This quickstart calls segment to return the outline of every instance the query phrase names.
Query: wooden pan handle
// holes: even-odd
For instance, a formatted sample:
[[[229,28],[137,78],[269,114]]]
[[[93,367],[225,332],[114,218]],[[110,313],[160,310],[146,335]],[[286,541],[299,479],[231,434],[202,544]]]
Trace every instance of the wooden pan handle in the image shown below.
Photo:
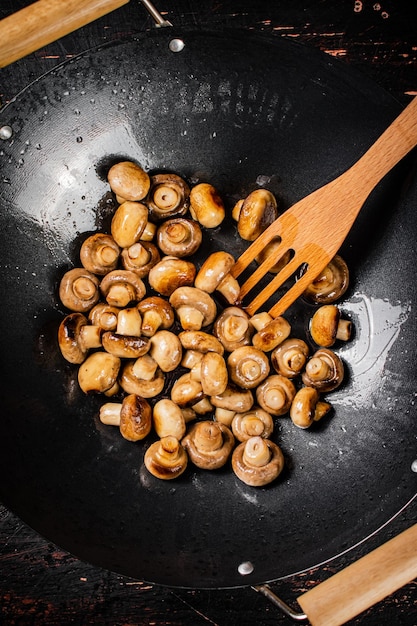
[[[4,67],[97,19],[129,2],[129,0],[38,0],[38,1],[7,17],[0,21],[0,67]]]
[[[411,581],[417,576],[417,524],[378,548],[296,599],[313,626],[340,626]]]

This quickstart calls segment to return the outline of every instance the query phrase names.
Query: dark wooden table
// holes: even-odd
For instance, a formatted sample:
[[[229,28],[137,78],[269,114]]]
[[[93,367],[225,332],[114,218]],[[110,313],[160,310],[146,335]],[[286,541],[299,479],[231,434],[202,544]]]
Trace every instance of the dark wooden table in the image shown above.
[[[119,626],[132,624],[181,626],[187,624],[194,626],[265,626],[292,623],[265,599],[250,588],[226,590],[192,590],[170,589],[126,578],[80,561],[38,535],[6,508],[0,506],[0,623],[5,625],[104,624]],[[249,0],[235,1],[159,0],[156,7],[177,26],[242,27],[293,38],[319,48],[358,68],[405,104],[417,93],[417,33],[415,4],[409,0],[313,0]],[[29,83],[57,64],[83,50],[126,33],[153,27],[152,20],[137,0],[131,0],[130,4],[108,16],[0,71],[0,100],[3,105]],[[297,596],[411,525],[417,519],[417,503],[413,502],[397,518],[371,539],[326,565],[272,584],[272,589],[290,604],[296,605]],[[349,623],[372,626],[417,625],[417,589],[415,581]],[[0,19],[30,3],[26,0],[3,0],[0,7]]]

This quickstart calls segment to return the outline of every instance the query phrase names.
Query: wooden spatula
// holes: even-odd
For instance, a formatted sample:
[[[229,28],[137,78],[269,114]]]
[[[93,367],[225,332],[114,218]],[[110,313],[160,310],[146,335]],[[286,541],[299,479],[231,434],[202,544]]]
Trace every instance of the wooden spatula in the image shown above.
[[[245,309],[251,316],[305,263],[307,268],[302,275],[274,305],[268,312],[274,317],[282,315],[320,273],[337,252],[345,239],[368,195],[388,172],[413,148],[417,145],[417,96],[411,102],[358,161],[344,173],[329,183],[313,192],[287,210],[262,233],[237,260],[230,273],[237,278],[259,254],[271,240],[279,237],[281,242],[275,253],[265,260],[251,275],[241,287],[240,299],[243,300],[252,290],[275,263],[289,250],[294,251],[290,261],[267,285],[264,289],[245,305]]]

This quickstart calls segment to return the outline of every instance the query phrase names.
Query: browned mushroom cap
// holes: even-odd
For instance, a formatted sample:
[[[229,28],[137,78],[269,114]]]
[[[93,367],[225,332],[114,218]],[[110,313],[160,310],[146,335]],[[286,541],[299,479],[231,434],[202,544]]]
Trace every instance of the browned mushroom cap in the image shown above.
[[[328,264],[316,279],[308,286],[303,295],[309,301],[320,304],[331,304],[341,297],[346,291],[349,285],[349,270],[347,264],[340,255],[336,255]]]
[[[121,259],[124,269],[134,271],[141,277],[147,276],[151,268],[159,262],[161,257],[158,248],[152,243],[148,241],[142,241],[135,243],[129,247],[122,250],[121,255]]]
[[[137,307],[142,317],[142,334],[148,337],[152,337],[158,329],[167,329],[172,326],[175,320],[175,316],[174,311],[170,303],[161,297],[157,296],[151,296],[144,299],[137,305]]]
[[[322,348],[317,350],[307,363],[306,368],[302,375],[302,380],[305,385],[313,387],[322,392],[329,392],[339,387],[343,380],[344,376],[344,366],[342,361],[338,355],[332,351],[326,348]]]
[[[283,376],[276,374],[268,377],[256,390],[257,403],[267,412],[274,416],[281,416],[288,412],[296,392],[295,386],[291,380]]]
[[[202,241],[202,232],[200,226],[196,221],[181,217],[168,220],[159,226],[156,234],[157,244],[164,254],[175,256],[179,258],[190,256],[196,252],[200,246]]]
[[[284,468],[285,461],[282,451],[275,443],[267,439],[260,437],[253,437],[235,447],[232,457],[232,468],[237,477],[247,485],[257,487],[267,485],[277,478]]]
[[[242,389],[231,384],[228,384],[227,388],[222,394],[218,394],[210,397],[210,401],[214,407],[225,409],[231,411],[242,413],[250,410],[254,403],[254,399],[251,390],[247,389]]]
[[[171,400],[182,408],[192,407],[203,399],[205,395],[200,382],[192,379],[189,372],[179,377],[174,383],[171,390]]]
[[[232,420],[231,425],[232,431],[236,439],[241,442],[245,441],[252,437],[257,436],[265,438],[269,438],[273,431],[274,424],[271,415],[259,407],[253,407],[250,411],[243,413],[235,413]]]
[[[130,201],[138,201],[144,199],[148,192],[150,187],[150,179],[148,174],[138,165],[129,161],[122,161],[112,166],[108,173],[107,178],[111,188],[114,193],[124,199]]]
[[[59,288],[59,296],[62,303],[65,307],[72,311],[81,312],[87,312],[99,301],[99,281],[96,276],[84,268],[73,268],[65,273],[61,280]]]
[[[120,251],[119,247],[110,235],[103,233],[95,233],[87,238],[83,243],[80,250],[80,259],[83,267],[94,274],[103,275],[117,268]]]
[[[168,330],[158,330],[150,339],[150,354],[163,372],[170,372],[175,370],[180,364],[182,357],[182,345],[177,335]]]
[[[244,201],[240,209],[237,227],[240,236],[245,240],[254,241],[278,216],[276,199],[272,193],[265,189],[257,189],[248,195]]]
[[[235,262],[234,257],[230,254],[224,251],[216,251],[207,257],[197,274],[194,284],[196,287],[208,293],[211,293],[217,290],[223,295],[230,304],[235,303],[239,297],[240,291],[240,286],[236,279],[232,277],[229,273]]]
[[[178,440],[172,436],[167,436],[152,444],[146,451],[144,457],[144,464],[147,470],[154,476],[159,479],[166,480],[174,479],[181,475],[185,470],[187,466],[188,460],[187,454]]]
[[[157,292],[163,296],[169,297],[177,288],[184,286],[192,286],[196,273],[195,265],[191,262],[186,260],[171,256],[167,256],[162,258],[159,262],[150,269],[148,276],[150,286]]]
[[[130,303],[139,301],[145,296],[146,290],[145,286],[142,280],[135,272],[127,270],[115,270],[105,275],[100,284],[100,289],[108,304],[117,307],[125,307]]]
[[[121,248],[126,248],[137,242],[145,228],[148,221],[148,209],[143,203],[126,201],[119,206],[115,212],[111,224],[111,233],[113,238]]]
[[[87,394],[94,393],[103,393],[106,395],[114,395],[118,390],[117,378],[121,364],[120,358],[114,355],[101,351],[90,354],[80,366],[78,373],[78,382],[81,389]]]
[[[184,215],[188,211],[189,203],[190,189],[186,182],[180,176],[170,173],[164,173],[162,174],[157,174],[151,177],[151,185],[147,201],[151,218],[153,220],[160,220]]]
[[[285,340],[274,349],[271,354],[271,362],[273,367],[277,373],[289,378],[293,378],[300,374],[306,364],[309,353],[309,348],[306,342],[301,339],[295,338],[289,338]]]
[[[216,352],[222,356],[224,353],[224,348],[217,338],[201,330],[185,330],[180,332],[178,336],[182,345],[185,350],[190,350],[201,353],[212,352]]]
[[[126,393],[133,393],[146,398],[154,398],[162,392],[165,382],[165,377],[162,371],[158,367],[152,379],[142,379],[135,375],[134,370],[135,361],[129,361],[124,365],[120,378],[120,385]]]
[[[98,326],[104,330],[115,330],[117,326],[117,320],[120,309],[116,307],[111,306],[106,303],[99,302],[89,311],[88,318],[91,324]]]
[[[195,423],[182,440],[182,445],[186,450],[192,463],[202,469],[212,470],[217,469],[225,465],[231,454],[235,443],[233,435],[229,428],[218,422],[206,420]]]
[[[256,262],[260,265],[268,258],[272,255],[276,255],[277,248],[281,245],[281,237],[275,237],[267,244],[256,258]],[[282,255],[279,259],[268,271],[275,274],[280,272],[283,267],[290,261],[292,253],[289,249],[287,252]]]
[[[264,352],[252,346],[243,346],[231,352],[228,358],[227,363],[229,375],[232,381],[239,386],[246,389],[252,389],[256,387],[269,375],[270,367],[268,358]]]
[[[231,352],[237,348],[251,343],[251,338],[253,333],[253,329],[249,322],[249,317],[246,312],[239,308],[233,306],[231,307],[226,307],[217,318],[214,324],[213,331],[214,334],[228,352]]]
[[[221,355],[216,352],[210,351],[204,354],[199,365],[199,374],[203,391],[206,395],[211,396],[223,393],[226,389],[228,382],[228,372],[225,360]]]
[[[121,358],[137,358],[145,354],[149,351],[150,347],[149,339],[145,337],[141,337],[121,334],[111,331],[105,331],[102,336],[102,344],[105,351]]]
[[[297,391],[290,408],[290,416],[293,423],[298,427],[304,429],[310,427],[314,421],[317,421],[330,411],[330,404],[319,400],[320,396],[318,390],[312,387],[303,387]]]
[[[169,301],[172,306],[175,310],[181,325],[184,330],[199,330],[203,327],[210,325],[215,319],[217,312],[217,308],[215,303],[211,296],[205,292],[195,287],[184,286],[176,289],[170,296]]]
[[[155,403],[153,410],[153,422],[155,431],[160,438],[161,438],[171,435],[180,441],[186,432],[186,423],[181,408],[170,399],[162,399]]]
[[[191,216],[201,224],[207,228],[214,228],[220,225],[225,216],[225,210],[223,202],[216,189],[211,184],[205,183],[200,183],[191,189],[190,198],[190,210]]]
[[[61,352],[64,358],[71,363],[76,364],[82,363],[85,359],[90,348],[97,348],[101,347],[101,329],[97,326],[89,325],[87,318],[81,313],[75,312],[66,316],[61,322],[58,331],[58,341]]]
[[[335,343],[337,339],[344,341],[350,340],[351,330],[352,323],[348,320],[342,319],[340,311],[337,306],[330,304],[321,306],[314,314],[310,321],[310,333],[313,340],[317,345],[324,347],[330,347]]]
[[[129,441],[135,442],[143,439],[150,433],[152,426],[152,410],[150,404],[143,398],[135,394],[130,394],[124,398],[122,403],[116,403],[110,402],[103,405],[100,409],[99,417],[101,422],[105,424],[119,426],[120,432],[123,437]]]
[[[288,337],[291,331],[291,327],[288,321],[284,317],[280,316],[280,317],[275,318],[253,335],[252,340],[253,345],[260,350],[267,352],[274,349]]]

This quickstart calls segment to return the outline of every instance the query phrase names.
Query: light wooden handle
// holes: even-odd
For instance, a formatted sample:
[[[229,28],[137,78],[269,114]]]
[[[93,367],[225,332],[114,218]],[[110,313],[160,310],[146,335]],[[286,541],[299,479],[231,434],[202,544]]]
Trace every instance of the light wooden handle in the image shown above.
[[[340,626],[411,581],[417,576],[417,524],[399,535],[301,596],[297,600],[313,626]]]
[[[0,21],[0,67],[4,67],[97,19],[129,2],[129,0],[39,0],[34,3]]]

